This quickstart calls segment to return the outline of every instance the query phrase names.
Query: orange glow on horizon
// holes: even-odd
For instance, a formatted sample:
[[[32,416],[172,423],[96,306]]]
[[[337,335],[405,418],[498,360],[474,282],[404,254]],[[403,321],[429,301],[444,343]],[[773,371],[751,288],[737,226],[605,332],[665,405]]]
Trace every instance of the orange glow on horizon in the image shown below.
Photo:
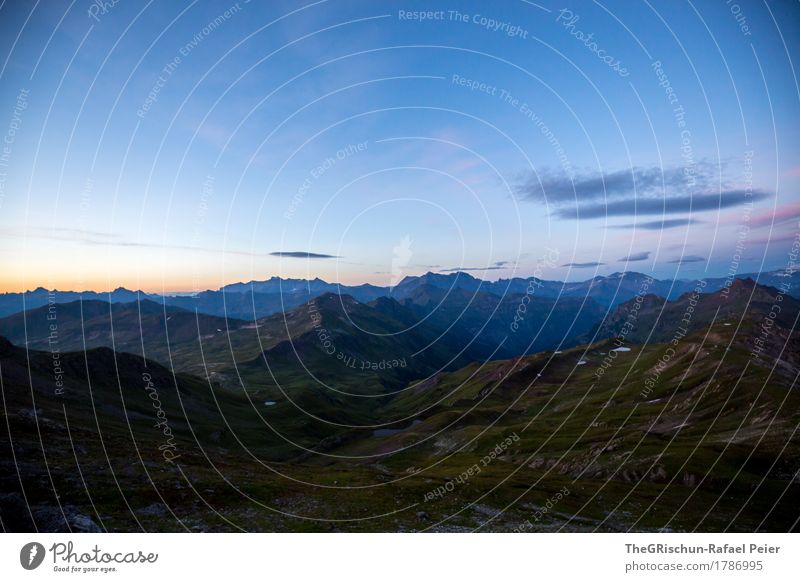
[[[18,293],[30,291],[41,287],[49,290],[70,291],[78,292],[85,291],[101,293],[110,292],[120,287],[133,291],[141,291],[152,294],[183,294],[210,290],[215,291],[226,285],[244,282],[268,280],[272,277],[312,279],[318,275],[303,273],[269,273],[251,276],[246,274],[234,275],[224,278],[209,277],[195,278],[183,275],[168,279],[160,275],[152,274],[146,276],[117,278],[112,279],[105,275],[96,275],[84,277],[50,277],[34,278],[25,274],[9,277],[7,271],[0,283],[0,293]],[[336,279],[319,274],[318,277],[330,283],[339,283],[345,285],[357,285],[368,283],[380,286],[387,286],[390,278],[384,274],[375,274],[364,277],[354,274]]]

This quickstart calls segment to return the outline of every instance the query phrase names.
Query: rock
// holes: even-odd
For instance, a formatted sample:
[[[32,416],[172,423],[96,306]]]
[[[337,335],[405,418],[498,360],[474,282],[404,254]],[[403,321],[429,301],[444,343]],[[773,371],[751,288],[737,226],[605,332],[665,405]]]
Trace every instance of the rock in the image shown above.
[[[651,482],[664,483],[667,479],[667,474],[666,470],[663,466],[659,466],[650,472],[648,477]]]
[[[429,521],[430,517],[428,513],[424,511],[418,511],[416,514],[417,518],[421,519],[425,521]]]
[[[40,532],[61,533],[75,532],[88,533],[102,533],[103,531],[91,518],[86,515],[80,513],[73,507],[65,506],[61,509],[53,506],[39,506],[33,510],[34,519],[36,520],[37,528]]]
[[[32,509],[34,519],[36,523],[36,528],[38,531],[52,533],[66,533],[70,531],[65,520],[64,516],[58,507],[46,506],[40,506]]]
[[[69,519],[72,530],[85,533],[102,533],[103,530],[96,524],[95,524],[91,518],[85,515],[76,513],[70,516]]]
[[[542,468],[545,464],[545,459],[540,457],[536,457],[528,466],[532,469],[537,469]]]

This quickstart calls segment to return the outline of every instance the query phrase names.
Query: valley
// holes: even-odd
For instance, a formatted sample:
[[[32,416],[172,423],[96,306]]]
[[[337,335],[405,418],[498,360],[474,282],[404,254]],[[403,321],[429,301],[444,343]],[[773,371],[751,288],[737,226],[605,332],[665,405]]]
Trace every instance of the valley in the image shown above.
[[[797,386],[799,301],[775,289],[742,279],[723,292],[685,294],[672,301],[650,294],[607,308],[591,300],[533,298],[513,341],[509,329],[519,298],[422,286],[402,300],[380,297],[363,303],[347,295],[325,293],[284,313],[250,321],[202,314],[149,301],[111,304],[93,300],[57,305],[58,363],[63,373],[63,388],[56,390],[47,306],[0,320],[0,377],[6,417],[3,434],[1,519],[7,529],[58,531],[723,531],[791,531],[799,527],[800,393]],[[774,322],[759,346],[755,344],[766,317]],[[768,317],[780,295],[780,317]]]

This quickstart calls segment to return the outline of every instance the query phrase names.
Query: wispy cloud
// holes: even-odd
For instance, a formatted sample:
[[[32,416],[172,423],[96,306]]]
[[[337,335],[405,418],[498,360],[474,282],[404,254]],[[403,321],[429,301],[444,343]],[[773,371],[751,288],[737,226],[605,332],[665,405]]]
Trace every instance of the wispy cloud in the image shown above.
[[[27,238],[66,241],[71,241],[86,244],[95,244],[99,245],[116,244],[125,245],[124,241],[121,241],[119,236],[112,233],[97,231],[64,227],[38,227],[33,226],[25,228],[19,227],[10,227],[0,229],[0,235],[6,238],[26,239]]]
[[[499,270],[507,268],[507,266],[513,263],[510,261],[497,261],[492,264],[484,267],[457,267],[444,269],[440,269],[439,272],[443,273],[464,271],[462,272],[473,271],[480,271]]]
[[[694,255],[687,255],[687,256],[676,258],[667,262],[673,264],[681,264],[679,265],[685,264],[701,262],[706,262],[706,258]]]
[[[772,208],[753,214],[749,221],[749,225],[754,228],[770,226],[775,226],[800,219],[800,202],[793,202],[781,205],[773,209]]]
[[[648,259],[651,253],[650,251],[645,251],[643,252],[633,253],[625,257],[618,259],[618,261],[623,262],[630,262],[643,261]]]
[[[611,216],[662,215],[708,211],[736,206],[765,199],[769,196],[766,192],[758,190],[746,191],[734,187],[722,177],[724,165],[701,162],[693,166],[689,175],[684,167],[668,167],[633,168],[609,173],[596,172],[575,177],[563,173],[540,176],[529,176],[517,188],[517,193],[522,199],[547,204],[554,208],[553,215],[561,219],[588,218]],[[690,195],[685,193],[688,188],[697,193]],[[652,224],[652,229],[665,228]]]
[[[605,265],[607,263],[599,262],[585,262],[581,263],[567,263],[562,265],[562,267],[583,268],[589,268],[601,266]]]
[[[692,224],[699,224],[704,222],[689,218],[678,218],[676,219],[669,219],[652,221],[641,223],[633,223],[621,225],[610,226],[607,228],[618,229],[634,229],[632,228],[647,230],[662,230],[685,226]]]
[[[53,240],[90,246],[145,248],[184,251],[195,253],[202,253],[257,257],[277,256],[277,253],[256,252],[233,249],[211,248],[177,244],[131,241],[113,233],[61,227],[30,227],[24,228],[13,227],[0,229],[0,237],[8,239],[26,239]],[[313,258],[333,258],[333,255],[316,255],[312,253],[307,253]]]
[[[795,232],[779,233],[774,232],[768,236],[755,238],[750,241],[755,244],[773,244],[782,242],[793,241],[797,239],[799,235]]]
[[[286,258],[295,258],[318,259],[340,258],[339,256],[333,255],[316,253],[301,251],[292,251],[288,252],[282,251],[268,253],[270,256],[274,256]]]

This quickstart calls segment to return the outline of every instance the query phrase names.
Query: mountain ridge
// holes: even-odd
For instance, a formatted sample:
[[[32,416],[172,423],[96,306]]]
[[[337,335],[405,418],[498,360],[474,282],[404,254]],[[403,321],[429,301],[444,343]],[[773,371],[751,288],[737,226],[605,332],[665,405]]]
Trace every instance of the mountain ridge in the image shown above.
[[[402,300],[412,295],[417,288],[426,285],[443,289],[459,289],[471,292],[486,292],[501,296],[512,294],[529,294],[549,298],[589,296],[605,307],[614,307],[636,296],[649,280],[647,291],[671,300],[694,288],[700,280],[706,283],[704,291],[710,292],[730,286],[734,280],[749,278],[774,287],[785,284],[789,295],[800,298],[800,271],[778,270],[760,273],[744,273],[732,278],[680,279],[655,279],[646,274],[634,271],[618,272],[607,276],[599,275],[580,282],[549,281],[535,277],[502,279],[495,281],[485,281],[462,271],[447,274],[430,272],[417,276],[406,276],[396,285],[383,287],[369,284],[347,285],[327,282],[321,279],[285,279],[275,276],[265,280],[229,284],[217,290],[207,290],[190,295],[174,294],[152,294],[141,291],[132,291],[119,287],[111,292],[49,291],[41,287],[24,293],[0,293],[0,318],[53,302],[64,303],[81,299],[94,299],[115,303],[148,299],[168,305],[217,316],[254,320],[296,307],[325,292],[350,295],[360,302],[367,303],[383,296]]]

